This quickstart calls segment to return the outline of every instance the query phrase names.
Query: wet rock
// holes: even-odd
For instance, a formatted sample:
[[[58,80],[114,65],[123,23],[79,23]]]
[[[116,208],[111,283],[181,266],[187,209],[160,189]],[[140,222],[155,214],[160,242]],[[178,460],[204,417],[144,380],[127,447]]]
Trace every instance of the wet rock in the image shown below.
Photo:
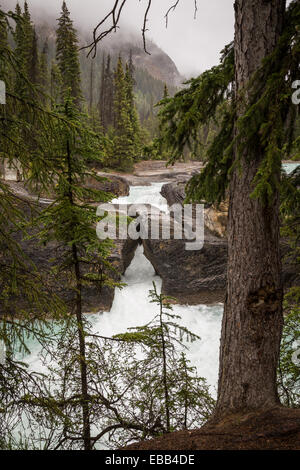
[[[28,259],[27,267],[28,271],[34,274],[34,270],[31,263],[36,266],[37,270],[43,277],[45,291],[52,296],[58,296],[71,308],[74,304],[74,289],[70,288],[66,280],[66,272],[54,274],[51,270],[56,263],[56,260],[60,260],[64,258],[66,253],[66,248],[55,242],[50,242],[45,246],[40,243],[35,235],[37,230],[30,229],[29,234],[32,238],[24,240],[20,231],[15,234],[15,238],[24,252]],[[110,287],[101,285],[101,283],[96,283],[92,285],[84,286],[82,294],[82,302],[84,312],[88,312],[108,311],[111,309],[115,293],[115,289]],[[138,240],[127,240],[116,240],[110,256],[108,260],[112,264],[114,271],[104,269],[104,274],[108,274],[113,280],[118,281],[131,262],[139,242]],[[14,315],[18,310],[30,308],[25,296],[21,293],[19,296],[13,295],[5,307],[1,302],[0,309],[0,315],[4,313]],[[28,219],[42,209],[47,203],[38,203],[24,200],[23,202],[19,202],[19,207]],[[0,252],[1,263],[12,263],[8,256],[2,249]],[[82,272],[85,273],[86,267],[83,263],[81,267]]]
[[[180,240],[144,240],[143,242],[145,255],[153,265],[157,273],[163,279],[163,293],[167,295],[175,297],[178,303],[191,305],[196,304],[206,304],[218,302],[222,302],[224,299],[226,280],[227,245],[211,239],[206,241],[203,248],[198,251],[186,251],[184,242]]]
[[[209,204],[204,204],[204,219],[205,227],[213,234],[219,237],[227,237],[228,202],[223,202],[217,206]],[[188,179],[183,180],[173,183],[169,183],[162,186],[161,192],[162,196],[166,198],[169,206],[175,204],[179,204],[183,205],[186,196],[185,189]]]
[[[179,224],[174,220],[171,224],[171,239],[162,239],[161,230],[158,239],[149,238],[143,240],[144,254],[153,266],[156,272],[162,279],[162,289],[164,294],[175,297],[178,303],[191,305],[196,304],[210,304],[224,301],[227,275],[227,258],[228,246],[227,239],[215,236],[208,229],[204,229],[204,243],[202,249],[191,251],[186,249],[187,239],[178,240],[174,238],[174,227]],[[283,261],[283,271],[282,275],[285,290],[293,286],[300,286],[300,281],[289,246],[286,241],[281,240],[281,249]],[[153,219],[157,218],[161,221],[165,218],[165,214],[145,216],[144,224],[150,229]]]
[[[121,176],[105,173],[98,173],[98,176],[104,177],[103,181],[99,181],[91,176],[87,177],[85,183],[86,187],[107,192],[111,192],[117,197],[124,196],[128,196],[130,189],[129,184],[126,179]]]
[[[217,206],[214,205],[205,209],[204,214],[204,222],[206,227],[215,235],[223,238],[227,236],[228,209],[228,202],[223,202]]]
[[[133,173],[121,173],[117,172],[109,173],[123,178],[132,186],[147,186],[152,184],[150,183],[182,181],[187,180],[194,174],[199,172],[204,165],[200,162],[177,162],[173,165],[167,165],[167,161],[157,161],[150,160],[146,161],[141,161],[135,164],[134,167]],[[102,175],[108,175],[108,173],[99,173]],[[102,170],[98,168],[100,172]]]
[[[159,239],[150,238],[143,240],[144,253],[153,266],[156,272],[162,279],[162,289],[164,294],[175,297],[178,303],[191,305],[196,304],[206,304],[220,302],[224,300],[226,281],[227,253],[227,241],[216,237],[205,230],[204,245],[200,250],[189,251],[186,244],[190,241],[183,238],[182,240],[174,239],[174,231],[177,226],[178,230],[178,222],[173,220],[171,223],[171,239],[164,239],[161,235],[161,229]],[[151,215],[145,220],[144,224],[150,226],[153,222],[153,217],[158,217]],[[167,215],[160,215],[161,222]]]
[[[161,191],[161,195],[166,199],[169,206],[173,205],[174,204],[179,204],[183,205],[185,197],[186,197],[185,190],[185,186],[188,180],[187,178],[186,180],[182,180],[175,183],[171,183],[165,184],[162,187]]]

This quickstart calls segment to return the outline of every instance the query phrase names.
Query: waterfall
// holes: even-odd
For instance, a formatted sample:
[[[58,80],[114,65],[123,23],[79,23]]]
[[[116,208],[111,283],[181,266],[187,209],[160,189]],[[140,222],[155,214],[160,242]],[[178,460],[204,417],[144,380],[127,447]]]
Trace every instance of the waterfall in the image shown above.
[[[129,195],[124,197],[120,197],[112,201],[112,203],[117,204],[150,204],[163,211],[168,213],[168,207],[166,199],[160,194],[161,188],[166,183],[152,183],[148,186],[131,186]]]
[[[94,315],[92,321],[95,333],[107,336],[125,332],[127,328],[144,325],[151,320],[157,311],[157,305],[149,303],[148,294],[154,280],[160,292],[162,282],[160,277],[156,276],[153,267],[143,253],[143,247],[139,246],[130,265],[122,278],[122,282],[128,285],[121,290],[117,289],[111,311]],[[199,376],[205,377],[212,388],[211,392],[215,396],[215,387],[217,383],[219,343],[223,305],[210,305],[186,306],[174,305],[173,312],[183,318],[179,322],[202,339],[193,343],[185,343],[188,348],[186,354],[192,365],[196,366]]]
[[[93,322],[95,330],[105,336],[109,336],[126,331],[127,328],[138,326],[145,324],[157,313],[157,305],[149,303],[148,294],[154,280],[160,292],[162,281],[156,274],[150,262],[143,254],[143,247],[139,246],[131,263],[121,280],[128,285],[121,290],[117,289],[111,311],[94,315]],[[188,345],[187,356],[192,365],[196,366],[199,376],[205,377],[212,388],[212,394],[215,395],[215,388],[217,383],[219,352],[219,343],[223,304],[211,305],[186,306],[174,305],[173,310],[175,314],[182,317],[181,323],[202,339]],[[163,183],[152,183],[151,186],[141,186],[131,187],[129,196],[113,200],[115,204],[123,204],[138,203],[151,204],[163,211],[168,211],[166,200],[161,196],[160,191]]]
[[[149,291],[153,286],[153,280],[160,292],[163,280],[156,275],[153,267],[148,259],[144,256],[143,246],[139,245],[136,250],[132,262],[120,280],[127,285],[121,289],[116,289],[114,301],[110,311],[87,315],[94,333],[103,336],[109,337],[115,334],[124,333],[129,328],[147,324],[158,312],[158,306],[154,303],[150,303],[148,297]],[[190,363],[197,368],[198,376],[205,378],[210,388],[211,395],[216,397],[216,389],[218,372],[219,344],[223,306],[221,304],[207,306],[203,305],[192,306],[184,305],[173,305],[173,313],[182,319],[177,321],[201,338],[193,343],[185,341],[186,349],[185,354]],[[128,198],[119,198],[113,202],[118,203],[142,203],[151,204],[162,210],[167,210],[166,200],[160,195],[160,190],[163,183],[155,183],[150,186],[132,187]],[[41,372],[47,375],[48,365],[41,360],[41,346],[35,337],[27,340],[27,346],[31,352],[27,357],[18,357],[28,364],[30,370]],[[27,416],[24,415],[14,432],[16,436],[19,432],[27,436]],[[97,449],[106,449],[106,444],[101,440],[97,445]]]
[[[162,283],[161,278],[155,274],[154,269],[149,261],[143,254],[143,247],[139,246],[136,250],[134,257],[121,280],[127,286],[122,289],[116,289],[114,301],[110,312],[100,312],[89,316],[89,320],[92,324],[95,332],[104,336],[109,336],[119,333],[126,332],[127,328],[143,325],[150,321],[157,312],[157,305],[149,303],[148,295],[154,281],[160,292]],[[181,323],[202,339],[193,343],[185,343],[188,348],[186,354],[192,365],[197,367],[198,375],[207,379],[208,384],[212,387],[211,394],[216,395],[215,387],[217,383],[219,352],[219,343],[223,305],[219,304],[216,305],[199,305],[195,306],[181,305],[173,305],[174,313],[182,317]],[[115,199],[113,203],[140,203],[151,204],[162,210],[167,210],[166,200],[160,194],[162,183],[154,183],[149,186],[143,186],[131,187],[129,196]],[[25,358],[31,369],[46,372],[45,367],[41,365],[39,358],[40,346],[37,341],[31,340],[29,346],[31,354]]]

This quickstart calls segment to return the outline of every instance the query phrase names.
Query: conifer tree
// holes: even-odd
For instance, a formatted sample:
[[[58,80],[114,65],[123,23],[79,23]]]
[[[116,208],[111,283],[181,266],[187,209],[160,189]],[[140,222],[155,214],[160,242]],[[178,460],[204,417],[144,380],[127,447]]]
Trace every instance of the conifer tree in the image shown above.
[[[42,213],[39,219],[43,227],[40,238],[46,243],[55,240],[64,244],[67,248],[65,255],[56,260],[56,269],[60,272],[65,272],[69,282],[69,286],[73,291],[70,307],[75,319],[75,324],[69,323],[68,327],[73,347],[70,366],[77,375],[77,369],[74,365],[74,361],[78,364],[80,373],[79,378],[79,383],[70,384],[70,387],[79,387],[82,422],[81,438],[86,451],[92,449],[89,390],[89,371],[87,357],[87,333],[82,306],[83,287],[96,282],[100,287],[106,279],[102,271],[103,264],[110,265],[105,261],[110,251],[111,243],[108,239],[100,243],[95,228],[97,217],[94,206],[86,204],[88,197],[100,202],[107,202],[113,196],[108,193],[84,188],[84,180],[88,173],[87,164],[90,159],[97,158],[98,152],[96,137],[84,124],[70,95],[71,89],[59,114],[65,119],[66,123],[58,122],[57,133],[57,141],[54,145],[54,151],[60,156],[58,181],[56,186],[57,198],[56,204],[52,205]],[[73,326],[76,336],[73,337]]]
[[[262,0],[247,2],[235,0],[235,40],[222,51],[221,64],[205,72],[199,77],[190,81],[190,89],[181,91],[167,103],[162,114],[164,139],[177,156],[182,155],[185,146],[198,138],[199,125],[206,124],[214,117],[221,104],[227,102],[222,111],[222,123],[207,152],[208,163],[200,174],[192,178],[187,187],[188,198],[195,202],[202,200],[218,202],[229,194],[228,255],[228,278],[221,339],[217,415],[244,410],[264,409],[279,405],[276,377],[283,323],[282,298],[283,293],[279,231],[279,191],[281,180],[281,162],[288,156],[294,142],[295,107],[291,99],[292,82],[298,78],[299,68],[299,37],[298,30],[300,10],[299,2],[292,1],[286,11],[286,0],[276,0],[267,3]],[[254,33],[250,19],[254,14],[257,19]]]
[[[35,85],[39,83],[40,83],[39,68],[38,44],[38,40],[35,28],[33,28],[32,33],[31,55],[31,59],[29,62],[29,79],[31,83]]]
[[[99,111],[101,123],[105,132],[113,125],[113,110],[114,88],[114,80],[113,73],[111,69],[111,58],[109,54],[108,55],[105,64],[105,55],[103,55],[101,75],[100,97],[99,102]]]
[[[24,36],[23,37],[24,41],[23,45],[23,52],[24,56],[23,57],[26,73],[28,78],[31,79],[31,68],[33,64],[36,68],[37,60],[37,40],[31,18],[27,1],[24,2],[23,25],[23,32]],[[35,64],[32,63],[32,60],[35,61]]]
[[[5,16],[2,13],[0,9],[0,48],[1,52],[0,61],[0,69],[1,71],[3,67],[4,68],[5,63],[4,59],[5,49],[7,46],[7,25]]]
[[[26,98],[30,98],[30,92],[28,84],[26,82],[30,77],[30,68],[33,38],[33,32],[30,14],[27,2],[24,3],[24,15],[18,2],[15,11],[17,18],[19,19],[16,23],[14,34],[14,38],[16,46],[16,55],[18,62],[19,71],[20,73],[16,75],[15,89],[19,96]]]
[[[154,435],[158,435],[162,433],[168,433],[177,429],[186,428],[196,421],[198,425],[210,415],[214,405],[214,401],[210,396],[205,380],[196,376],[194,368],[190,367],[184,353],[184,338],[190,343],[201,339],[185,327],[180,324],[181,317],[174,313],[171,303],[174,299],[158,292],[155,283],[149,293],[150,302],[156,304],[159,310],[152,320],[145,325],[129,329],[127,333],[118,335],[114,338],[120,339],[127,343],[134,343],[143,349],[143,359],[131,359],[129,368],[124,372],[124,377],[135,374],[136,378],[133,382],[135,389],[130,405],[140,411],[139,422],[147,421],[148,429],[151,428]],[[149,433],[145,426],[145,435]],[[130,382],[127,378],[126,382]]]
[[[125,78],[127,98],[127,103],[132,132],[132,138],[134,149],[134,156],[136,160],[140,154],[141,148],[141,132],[138,114],[135,106],[134,93],[134,68],[132,60],[132,55],[130,55],[130,59],[129,64],[126,64],[126,71]]]
[[[169,91],[166,83],[165,82],[164,89],[163,99],[165,99],[169,97]]]
[[[74,99],[77,106],[79,105],[81,98],[81,78],[78,46],[78,42],[76,30],[74,29],[73,22],[70,17],[70,13],[65,2],[63,0],[61,16],[58,20],[58,25],[56,43],[56,57],[62,80],[62,100],[67,96],[69,88],[71,90],[71,94]]]
[[[98,110],[101,123],[103,126],[104,128],[103,122],[104,116],[103,109],[104,111],[104,106],[105,86],[105,54],[103,54],[102,61],[101,69],[100,84],[100,91],[98,105]]]
[[[46,95],[50,93],[50,79],[48,61],[48,53],[49,49],[48,44],[48,40],[46,39],[43,45],[43,46],[39,59],[39,70],[40,84],[42,95],[42,100],[43,104],[47,103]]]
[[[7,62],[7,60],[9,52],[8,37],[7,28],[8,26],[6,18],[4,14],[3,14],[0,9],[0,80],[3,80],[5,83],[8,82],[8,74],[9,68]]]
[[[89,93],[89,113],[91,114],[93,109],[94,99],[94,61],[92,58],[90,66],[90,74]]]
[[[59,102],[59,100],[61,97],[62,82],[62,78],[60,70],[58,65],[53,61],[51,65],[50,76],[50,94],[52,102],[52,107],[55,107],[55,104]]]
[[[37,141],[36,138],[39,132],[35,117],[21,100],[28,101],[32,103],[36,102],[37,94],[38,91],[36,86],[39,81],[39,72],[38,55],[37,38],[32,21],[27,1],[25,1],[23,14],[18,2],[16,6],[16,14],[15,29],[13,33],[15,42],[15,52],[14,56],[18,63],[18,70],[14,69],[14,93],[19,99],[15,104],[13,111],[14,116],[22,121],[22,124],[26,120],[28,124],[26,132],[26,125],[22,128],[22,139],[20,134],[17,139],[21,145],[26,145],[27,149],[31,148],[31,152],[34,154]],[[18,168],[16,168],[19,176],[21,176]],[[26,172],[30,172],[29,167]],[[17,160],[11,163],[15,164]],[[28,129],[32,125],[31,130]]]
[[[115,69],[114,84],[114,150],[117,168],[124,170],[130,170],[133,164],[134,148],[133,133],[133,129],[130,117],[128,102],[128,92],[123,67],[122,59],[119,57],[116,70]]]

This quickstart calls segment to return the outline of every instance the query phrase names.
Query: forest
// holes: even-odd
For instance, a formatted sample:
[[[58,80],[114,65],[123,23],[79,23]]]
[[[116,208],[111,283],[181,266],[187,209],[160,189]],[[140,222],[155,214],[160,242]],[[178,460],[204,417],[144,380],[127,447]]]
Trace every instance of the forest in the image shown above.
[[[221,51],[219,64],[178,86],[173,80],[166,83],[136,60],[141,53],[134,43],[112,50],[101,48],[101,40],[118,29],[126,1],[114,1],[105,26],[99,17],[91,44],[85,44],[72,19],[72,8],[63,1],[55,26],[35,23],[28,0],[0,8],[0,450],[111,450],[300,449],[300,113],[300,6],[298,1],[236,0],[234,40]],[[173,239],[165,240],[161,229],[158,236],[145,240],[141,234],[156,217],[161,225],[173,202],[204,207],[204,247],[199,251],[185,252],[185,240],[175,239],[176,216],[171,216]],[[96,209],[102,203],[110,204],[109,216],[120,223],[129,204],[144,204],[147,210],[126,218],[126,225],[134,224],[135,237],[99,239],[96,227],[103,218]],[[151,0],[145,8],[142,35],[144,54],[148,54],[146,32]],[[176,14],[178,0],[165,14]],[[195,1],[195,15],[202,6]]]

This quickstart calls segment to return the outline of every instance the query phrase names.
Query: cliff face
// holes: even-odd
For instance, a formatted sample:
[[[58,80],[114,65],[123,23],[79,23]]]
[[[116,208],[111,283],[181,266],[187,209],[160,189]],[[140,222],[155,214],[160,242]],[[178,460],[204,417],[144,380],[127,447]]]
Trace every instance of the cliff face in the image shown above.
[[[116,34],[113,34],[101,42],[98,47],[97,53],[96,62],[102,61],[103,54],[111,54],[112,57],[118,57],[119,53],[127,61],[130,51],[132,51],[132,56],[135,67],[146,70],[152,77],[165,83],[171,87],[179,87],[185,79],[180,74],[174,62],[168,55],[151,40],[147,40],[147,49],[150,55],[145,52],[143,48],[142,38],[139,33],[134,34],[130,32],[121,31]],[[56,24],[43,21],[36,21],[36,30],[41,43],[48,39],[51,58],[54,58],[55,50],[56,28]],[[77,29],[80,47],[84,46],[91,42],[91,31]],[[83,51],[83,55],[86,55],[87,51]]]
[[[120,52],[124,57],[128,56],[130,49],[132,52],[132,56],[135,67],[147,70],[150,75],[156,79],[161,81],[172,87],[179,87],[185,79],[180,74],[174,62],[164,51],[151,41],[147,41],[147,50],[149,51],[150,55],[144,52],[141,39],[138,35],[134,36],[132,34],[128,37],[124,33],[118,42],[114,37],[106,43],[105,47],[114,55],[118,54]]]
[[[179,87],[184,80],[172,59],[160,48],[152,41],[147,38],[147,50],[151,55],[147,54],[143,49],[143,44],[142,35],[139,25],[134,30],[124,23],[116,33],[112,33],[102,41],[98,48],[98,56],[102,58],[103,52],[113,55],[118,55],[120,52],[126,60],[131,49],[133,53],[133,59],[135,66],[147,70],[152,77],[165,83],[171,87]],[[45,3],[41,1],[37,4],[29,5],[31,16],[36,28],[37,33],[41,44],[47,38],[49,42],[51,59],[54,59],[54,48],[57,24],[57,19],[60,14],[60,8],[55,5],[51,8],[42,4]],[[105,15],[105,9],[103,5],[96,9],[91,26],[81,26],[87,23],[86,18],[76,20],[76,15],[73,15],[72,6],[72,1],[69,6],[71,15],[71,19],[74,19],[74,25],[77,31],[80,47],[90,43],[92,39],[93,28],[97,21],[101,19],[101,11],[104,18]],[[1,0],[1,5],[4,10],[14,10],[17,0]],[[83,4],[82,10],[83,16],[85,7]],[[20,3],[23,9],[22,1]]]
[[[121,55],[123,63],[128,62],[131,52],[135,70],[135,85],[136,105],[142,124],[151,115],[157,111],[152,107],[163,98],[165,83],[170,95],[174,95],[185,79],[179,73],[175,64],[169,56],[153,42],[147,40],[147,49],[151,55],[144,52],[141,34],[119,31],[98,43],[96,58],[87,57],[88,49],[82,49],[80,54],[81,76],[81,83],[83,95],[86,101],[95,105],[99,104],[103,64],[107,59],[107,55],[111,56],[111,67],[115,68],[119,55]],[[41,20],[35,22],[40,50],[47,39],[48,44],[48,59],[49,65],[55,58],[56,26],[55,20],[51,23]],[[91,31],[78,30],[79,47],[83,47],[91,42]],[[93,87],[91,96],[91,75]]]

